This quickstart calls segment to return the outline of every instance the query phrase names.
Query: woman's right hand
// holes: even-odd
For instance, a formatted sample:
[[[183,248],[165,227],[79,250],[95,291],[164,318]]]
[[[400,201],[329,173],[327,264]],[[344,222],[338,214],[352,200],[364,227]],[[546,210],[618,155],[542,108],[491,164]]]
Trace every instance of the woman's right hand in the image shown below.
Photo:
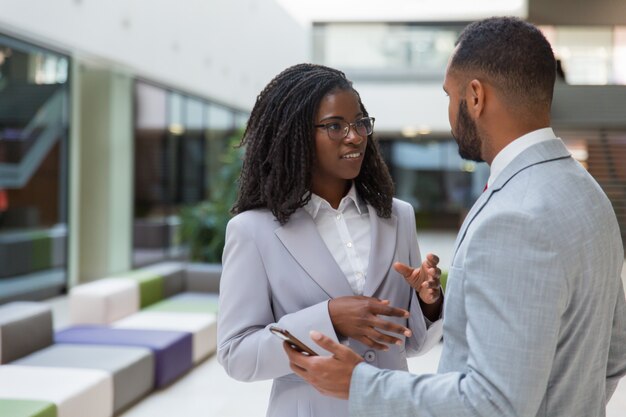
[[[390,321],[378,317],[379,315],[386,316],[408,318],[409,312],[403,309],[390,306],[388,300],[380,300],[376,298],[363,296],[346,296],[330,299],[328,306],[331,320],[335,330],[339,335],[354,339],[372,348],[382,350],[389,350],[388,344],[403,344],[402,340],[381,332],[380,330],[393,333],[401,334],[407,337],[411,336],[410,329]]]

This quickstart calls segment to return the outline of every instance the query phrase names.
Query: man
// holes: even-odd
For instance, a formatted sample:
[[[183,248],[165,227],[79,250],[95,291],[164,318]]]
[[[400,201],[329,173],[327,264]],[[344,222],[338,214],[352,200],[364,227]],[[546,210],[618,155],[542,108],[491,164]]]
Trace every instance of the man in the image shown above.
[[[449,96],[449,118],[462,158],[487,162],[491,168],[487,189],[476,202],[459,231],[449,274],[444,312],[444,345],[437,375],[417,375],[373,368],[350,350],[313,331],[311,337],[333,357],[306,357],[285,346],[293,370],[326,394],[350,399],[351,416],[508,416],[589,417],[605,415],[605,407],[621,376],[626,373],[626,311],[624,291],[620,277],[624,254],[617,221],[609,201],[593,178],[576,162],[550,128],[550,113],[556,65],[550,45],[537,28],[516,18],[493,18],[470,24],[460,36],[446,71],[444,89]],[[406,277],[415,272],[405,266],[398,266]]]

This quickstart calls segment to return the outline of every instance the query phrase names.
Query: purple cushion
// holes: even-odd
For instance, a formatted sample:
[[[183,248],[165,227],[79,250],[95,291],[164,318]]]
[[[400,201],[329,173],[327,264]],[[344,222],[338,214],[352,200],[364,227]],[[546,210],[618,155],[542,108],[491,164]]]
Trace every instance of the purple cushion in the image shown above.
[[[192,367],[192,334],[187,332],[152,330],[110,328],[103,326],[77,326],[58,331],[55,335],[55,343],[62,343],[104,345],[135,346],[145,347],[153,350],[155,357],[155,387],[160,388],[170,383]]]

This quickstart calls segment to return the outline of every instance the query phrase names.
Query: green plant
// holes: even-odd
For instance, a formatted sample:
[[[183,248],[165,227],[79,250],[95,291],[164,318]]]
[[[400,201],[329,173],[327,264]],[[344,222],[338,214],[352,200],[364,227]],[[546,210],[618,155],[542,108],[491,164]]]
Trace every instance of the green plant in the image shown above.
[[[189,259],[195,262],[208,262],[212,263],[221,262],[222,253],[224,247],[226,226],[231,217],[230,210],[236,198],[237,188],[236,183],[241,170],[243,154],[243,149],[237,147],[244,132],[238,131],[228,139],[228,146],[220,158],[220,168],[214,181],[210,198],[195,205],[182,208],[180,213],[181,223],[181,237],[183,242],[189,246]]]

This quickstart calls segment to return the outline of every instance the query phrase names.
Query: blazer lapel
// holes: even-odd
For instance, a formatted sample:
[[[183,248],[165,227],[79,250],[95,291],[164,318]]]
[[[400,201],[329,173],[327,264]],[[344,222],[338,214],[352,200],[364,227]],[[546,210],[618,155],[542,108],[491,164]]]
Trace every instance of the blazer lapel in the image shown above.
[[[493,192],[493,188],[489,188],[483,192],[476,201],[468,213],[462,224],[457,236],[454,248],[452,260],[452,265],[454,265],[454,259],[456,255],[457,251],[465,236],[467,229],[475,217],[482,209],[486,203],[487,203]]]
[[[492,195],[501,189],[516,175],[520,172],[535,165],[571,157],[570,153],[560,139],[554,139],[539,143],[532,146],[525,150],[512,161],[497,178],[495,181],[477,200],[466,217],[457,236],[452,263],[453,264],[458,249],[466,235],[468,228],[475,218],[481,211],[490,199]]]
[[[275,230],[275,234],[287,250],[303,269],[331,298],[340,296],[353,295],[352,290],[346,278],[319,234],[312,218],[304,209],[298,209],[290,218],[287,224]]]
[[[370,221],[371,244],[367,274],[363,294],[365,296],[372,296],[388,274],[396,252],[397,228],[398,221],[397,216],[393,214],[387,219],[378,217],[373,207],[368,205]]]

